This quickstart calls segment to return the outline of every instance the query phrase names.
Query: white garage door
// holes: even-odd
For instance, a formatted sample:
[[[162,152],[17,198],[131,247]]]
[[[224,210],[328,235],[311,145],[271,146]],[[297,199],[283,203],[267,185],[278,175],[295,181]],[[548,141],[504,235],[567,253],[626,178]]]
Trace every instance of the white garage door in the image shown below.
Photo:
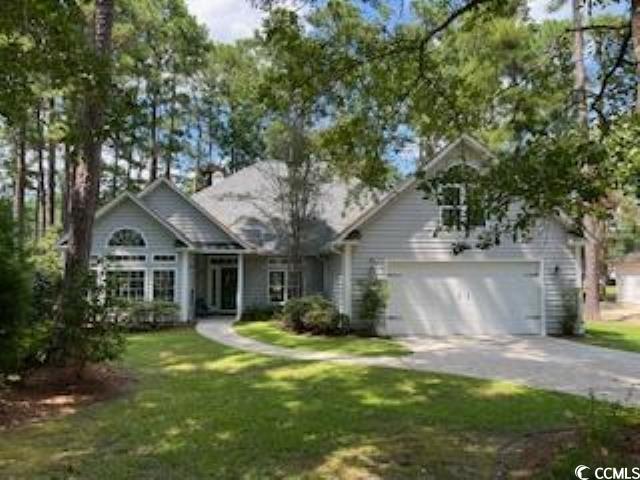
[[[623,273],[618,275],[618,286],[617,301],[624,303],[633,303],[640,304],[640,274],[625,274]]]
[[[387,332],[392,335],[456,335],[542,334],[541,293],[538,262],[457,262],[394,262],[388,264],[390,295],[388,313],[386,322]]]

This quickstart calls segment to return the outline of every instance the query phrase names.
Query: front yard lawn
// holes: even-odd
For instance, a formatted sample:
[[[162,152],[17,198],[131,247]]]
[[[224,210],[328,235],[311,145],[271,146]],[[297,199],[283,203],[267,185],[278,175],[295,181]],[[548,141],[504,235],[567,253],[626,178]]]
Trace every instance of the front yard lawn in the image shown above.
[[[610,408],[583,398],[531,389],[507,383],[409,371],[351,366],[327,362],[302,362],[242,352],[208,341],[189,329],[132,336],[123,364],[138,377],[134,391],[121,398],[84,408],[75,414],[0,434],[0,478],[155,479],[191,479],[212,478],[249,479],[274,478],[402,479],[421,478],[455,479],[510,478],[548,478],[573,478],[573,470],[580,462],[589,465],[639,463],[627,450],[639,443],[628,436],[640,421],[638,411],[617,410],[617,416],[606,414]]]
[[[315,336],[307,334],[297,334],[283,330],[276,321],[260,321],[236,324],[234,328],[239,334],[262,342],[290,348],[363,356],[397,356],[409,354],[410,350],[398,342],[390,339],[380,338],[368,338],[351,335],[331,337],[327,336]]]
[[[588,324],[585,336],[581,340],[587,343],[604,347],[640,353],[640,323],[632,323],[612,321],[594,322]]]

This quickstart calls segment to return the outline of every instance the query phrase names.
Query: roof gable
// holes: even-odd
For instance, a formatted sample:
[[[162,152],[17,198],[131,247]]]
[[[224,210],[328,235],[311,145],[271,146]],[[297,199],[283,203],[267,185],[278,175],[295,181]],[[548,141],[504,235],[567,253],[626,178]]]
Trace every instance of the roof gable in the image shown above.
[[[448,145],[425,164],[424,168],[426,173],[437,172],[463,162],[475,167],[480,168],[495,157],[489,149],[470,135],[464,134]],[[395,188],[383,198],[366,210],[357,218],[337,235],[333,243],[345,241],[354,230],[362,226],[397,199],[400,194],[415,186],[417,178],[413,176]]]
[[[183,233],[195,246],[216,248],[237,245],[243,248],[251,248],[250,244],[236,235],[223,223],[206,210],[192,200],[166,179],[160,178],[152,183],[139,194],[138,198],[159,216],[163,218],[175,228]]]
[[[96,223],[119,206],[125,202],[129,202],[158,224],[183,244],[188,247],[192,247],[190,240],[178,230],[149,208],[134,195],[127,191],[123,192],[96,212],[95,219]],[[60,240],[58,246],[64,246],[68,241],[69,235],[67,232]]]

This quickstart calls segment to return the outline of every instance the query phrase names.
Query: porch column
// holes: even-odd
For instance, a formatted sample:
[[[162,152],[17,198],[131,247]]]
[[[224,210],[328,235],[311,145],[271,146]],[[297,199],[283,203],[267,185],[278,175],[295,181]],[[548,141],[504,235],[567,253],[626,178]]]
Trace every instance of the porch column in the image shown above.
[[[344,300],[343,313],[351,317],[352,315],[352,245],[348,243],[344,244],[343,259],[343,286]]]
[[[181,283],[180,308],[180,317],[182,321],[188,321],[190,313],[190,298],[191,280],[189,277],[189,272],[190,252],[185,251],[182,256]]]
[[[244,254],[239,252],[237,259],[237,280],[236,303],[236,319],[237,321],[241,319],[243,311],[244,277]]]

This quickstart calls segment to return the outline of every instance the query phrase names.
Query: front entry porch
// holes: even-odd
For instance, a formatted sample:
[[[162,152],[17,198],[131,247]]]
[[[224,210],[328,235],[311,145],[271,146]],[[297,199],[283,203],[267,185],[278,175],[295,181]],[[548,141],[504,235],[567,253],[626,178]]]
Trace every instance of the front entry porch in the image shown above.
[[[196,318],[208,317],[212,315],[234,315],[238,318],[241,318],[244,276],[244,259],[242,254],[196,254],[195,259],[196,280],[195,285],[195,294]]]

